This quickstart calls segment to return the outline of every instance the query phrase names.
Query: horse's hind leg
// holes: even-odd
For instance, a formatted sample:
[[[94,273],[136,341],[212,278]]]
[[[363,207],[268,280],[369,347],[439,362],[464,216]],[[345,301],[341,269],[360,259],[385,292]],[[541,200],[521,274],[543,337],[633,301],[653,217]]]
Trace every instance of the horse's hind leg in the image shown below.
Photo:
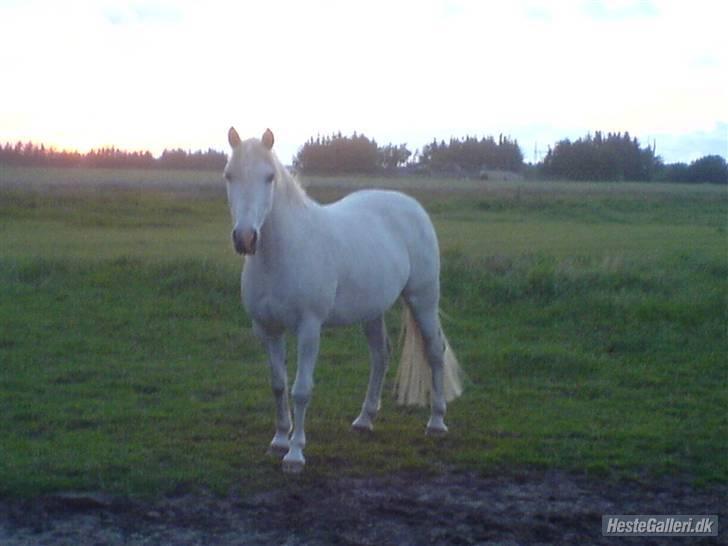
[[[448,429],[444,422],[447,405],[444,390],[444,364],[445,342],[440,325],[437,304],[432,304],[429,297],[422,301],[412,297],[405,298],[409,305],[415,321],[421,333],[427,360],[432,372],[431,414],[427,427],[427,435],[440,435],[448,433]]]
[[[380,408],[383,381],[388,365],[390,348],[383,314],[375,319],[364,324],[364,331],[368,343],[370,355],[370,372],[369,383],[365,399],[360,414],[352,424],[352,428],[357,431],[371,431],[373,427],[373,421]]]

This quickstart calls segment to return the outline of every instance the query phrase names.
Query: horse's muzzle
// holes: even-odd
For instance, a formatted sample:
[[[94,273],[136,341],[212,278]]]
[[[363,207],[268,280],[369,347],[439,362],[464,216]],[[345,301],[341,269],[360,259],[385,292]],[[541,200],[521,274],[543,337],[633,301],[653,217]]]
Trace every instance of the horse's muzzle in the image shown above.
[[[250,229],[248,230],[233,230],[232,234],[232,238],[235,250],[238,254],[251,255],[256,253],[258,235],[257,230]]]

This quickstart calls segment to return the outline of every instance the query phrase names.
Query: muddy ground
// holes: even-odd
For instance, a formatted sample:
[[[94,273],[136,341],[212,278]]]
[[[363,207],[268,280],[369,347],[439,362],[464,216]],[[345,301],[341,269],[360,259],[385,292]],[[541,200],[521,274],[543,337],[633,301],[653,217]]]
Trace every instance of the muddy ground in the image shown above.
[[[98,493],[64,493],[28,501],[0,500],[0,545],[169,545],[320,545],[535,544],[728,544],[728,533],[719,528],[718,538],[615,538],[601,536],[602,514],[720,514],[719,526],[726,527],[727,517],[728,487],[694,488],[686,481],[671,479],[618,482],[554,471],[511,476],[483,477],[467,473],[445,473],[433,479],[407,475],[367,479],[344,479],[306,487],[293,482],[286,488],[248,496],[221,497],[203,493],[182,493],[151,503],[114,498]]]

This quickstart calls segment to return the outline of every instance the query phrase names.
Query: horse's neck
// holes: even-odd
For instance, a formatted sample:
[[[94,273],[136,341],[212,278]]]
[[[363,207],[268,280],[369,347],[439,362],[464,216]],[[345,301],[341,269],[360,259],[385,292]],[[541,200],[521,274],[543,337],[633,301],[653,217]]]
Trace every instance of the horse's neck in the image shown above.
[[[290,179],[288,173],[283,171],[280,186],[276,188],[272,208],[262,228],[261,237],[261,251],[266,258],[274,258],[265,260],[270,264],[279,263],[281,256],[291,252],[290,245],[299,246],[305,239],[311,222],[315,221],[320,206],[306,195],[304,191],[294,181]]]

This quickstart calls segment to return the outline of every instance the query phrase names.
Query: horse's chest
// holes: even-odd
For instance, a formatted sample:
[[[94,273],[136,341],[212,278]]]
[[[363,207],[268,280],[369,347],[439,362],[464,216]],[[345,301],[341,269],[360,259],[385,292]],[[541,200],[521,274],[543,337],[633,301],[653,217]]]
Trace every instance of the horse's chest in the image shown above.
[[[272,328],[282,328],[295,329],[302,314],[310,305],[307,301],[306,295],[309,291],[303,286],[284,275],[269,272],[261,275],[258,271],[244,272],[242,280],[242,296],[244,307],[253,320],[262,325],[266,325]]]
[[[284,261],[274,268],[261,266],[258,262],[246,263],[242,277],[243,302],[246,310],[253,320],[263,325],[269,325],[274,328],[284,327],[294,332],[302,317],[308,316],[318,319],[323,323],[333,307],[337,284],[334,267],[325,267],[322,260],[299,259]]]
[[[264,324],[277,325],[284,324],[285,320],[286,311],[281,300],[281,294],[274,289],[267,279],[262,278],[257,283],[248,275],[243,274],[242,285],[242,296],[243,304],[248,314],[257,322]]]

